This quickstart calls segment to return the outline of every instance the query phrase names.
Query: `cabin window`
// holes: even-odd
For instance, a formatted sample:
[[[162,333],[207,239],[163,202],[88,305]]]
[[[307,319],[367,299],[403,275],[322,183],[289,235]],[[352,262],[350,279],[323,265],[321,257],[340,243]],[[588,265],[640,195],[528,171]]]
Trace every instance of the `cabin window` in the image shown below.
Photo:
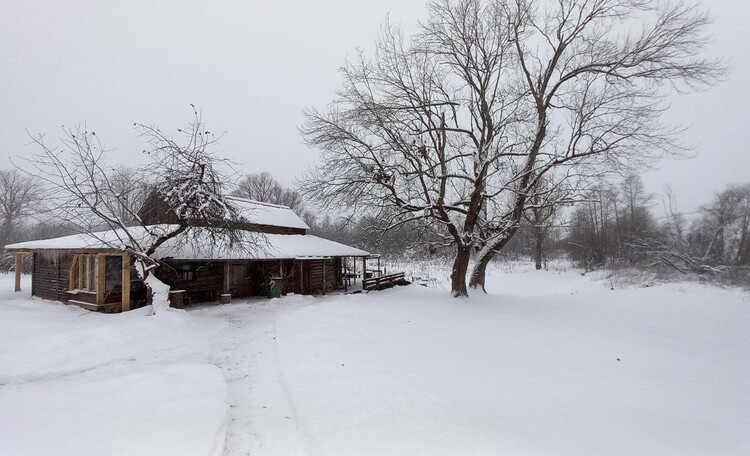
[[[185,282],[194,281],[195,279],[195,269],[193,264],[183,264],[182,267],[181,273],[182,281]]]
[[[122,257],[118,256],[106,256],[105,283],[105,291],[110,292],[116,290],[121,291],[122,285]]]

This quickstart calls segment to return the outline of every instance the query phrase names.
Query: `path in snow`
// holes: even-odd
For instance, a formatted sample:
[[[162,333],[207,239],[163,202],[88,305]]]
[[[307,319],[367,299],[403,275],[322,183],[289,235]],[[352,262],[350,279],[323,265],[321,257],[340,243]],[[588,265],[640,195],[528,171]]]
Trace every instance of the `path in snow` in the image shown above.
[[[224,370],[229,396],[229,409],[226,456],[233,456],[263,454],[314,454],[314,439],[305,433],[305,429],[295,410],[295,405],[287,390],[284,375],[278,364],[276,328],[276,321],[285,315],[319,302],[315,298],[290,296],[280,300],[241,300],[229,305],[217,306],[207,306],[191,310],[190,314],[202,319],[217,318],[227,321],[230,325],[222,334],[219,340],[223,349],[213,361]]]
[[[220,340],[226,351],[218,362],[225,369],[231,402],[227,455],[401,455],[511,454],[528,455],[630,455],[634,454],[739,455],[750,454],[750,441],[744,426],[750,419],[750,399],[745,391],[750,372],[750,307],[746,294],[689,283],[609,291],[609,282],[593,281],[576,273],[523,271],[510,274],[494,274],[489,283],[490,296],[455,301],[446,294],[416,286],[362,295],[282,299],[199,309],[189,312],[199,318],[222,318],[234,325]]]

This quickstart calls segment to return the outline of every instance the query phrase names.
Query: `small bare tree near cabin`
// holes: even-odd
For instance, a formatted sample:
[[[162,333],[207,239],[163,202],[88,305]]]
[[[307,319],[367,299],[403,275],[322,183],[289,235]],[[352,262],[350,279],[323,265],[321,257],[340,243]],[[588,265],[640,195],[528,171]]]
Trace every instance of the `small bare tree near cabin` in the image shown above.
[[[326,112],[308,110],[302,132],[308,144],[322,149],[323,163],[307,178],[306,193],[329,207],[348,205],[378,212],[394,208],[396,215],[384,220],[387,229],[418,219],[434,225],[456,249],[451,288],[454,296],[466,296],[466,275],[472,249],[477,249],[470,285],[484,287],[486,266],[515,234],[540,179],[547,178],[553,187],[561,184],[555,179],[574,180],[573,187],[608,167],[640,164],[676,150],[679,130],[660,122],[671,88],[688,90],[714,82],[723,69],[720,62],[702,57],[709,18],[689,4],[649,0],[534,1],[436,0],[428,3],[429,18],[409,42],[398,28],[384,25],[372,60],[361,56],[343,67],[344,86]]]
[[[254,248],[253,241],[237,232],[229,222],[237,217],[237,210],[222,195],[222,185],[229,180],[222,170],[228,161],[216,156],[212,149],[218,139],[204,125],[197,111],[193,120],[187,128],[178,130],[180,141],[168,136],[155,126],[135,123],[134,127],[148,147],[143,151],[147,158],[145,165],[131,174],[135,177],[145,180],[178,216],[178,222],[170,225],[145,225],[138,214],[138,208],[132,202],[131,186],[123,185],[116,172],[105,163],[106,149],[94,132],[83,127],[65,128],[59,147],[48,145],[43,135],[32,137],[40,151],[27,160],[34,168],[36,174],[47,184],[51,195],[57,195],[56,217],[75,223],[79,232],[91,235],[101,230],[115,230],[117,239],[100,239],[116,248],[125,248],[135,260],[136,269],[150,289],[155,311],[168,306],[168,287],[152,275],[159,262],[154,256],[158,248],[171,239],[180,236],[180,242],[219,240],[239,249]]]

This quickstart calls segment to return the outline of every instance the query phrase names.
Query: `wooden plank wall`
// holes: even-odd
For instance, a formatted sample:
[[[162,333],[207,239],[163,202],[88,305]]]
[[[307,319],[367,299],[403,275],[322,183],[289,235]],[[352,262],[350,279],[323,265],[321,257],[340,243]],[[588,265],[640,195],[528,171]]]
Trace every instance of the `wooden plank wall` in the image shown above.
[[[169,285],[174,290],[185,290],[187,297],[196,300],[217,300],[223,289],[224,275],[223,262],[201,262],[179,261],[164,262],[157,270],[157,277]],[[182,265],[186,263],[194,265],[194,272],[195,280],[187,281],[182,281]]]
[[[325,274],[323,268],[324,260],[308,260],[304,261],[307,271],[308,279],[306,293],[315,294],[338,289],[342,287],[341,274],[341,259],[337,257],[325,261]]]
[[[37,296],[45,299],[62,301],[67,300],[67,295],[65,292],[68,286],[68,271],[70,256],[66,254],[51,253],[49,254],[33,253],[32,278],[32,296]]]

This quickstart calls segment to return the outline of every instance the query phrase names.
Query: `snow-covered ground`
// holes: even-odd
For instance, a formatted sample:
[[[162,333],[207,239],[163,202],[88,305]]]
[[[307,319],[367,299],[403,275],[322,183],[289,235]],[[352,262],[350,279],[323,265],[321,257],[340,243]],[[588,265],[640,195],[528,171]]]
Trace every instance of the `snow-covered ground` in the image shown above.
[[[12,293],[12,280],[0,279],[0,453],[13,455],[50,454],[214,454],[239,455],[741,455],[750,454],[750,298],[743,292],[687,283],[610,290],[610,282],[571,272],[499,267],[488,278],[489,295],[456,301],[440,290],[414,286],[367,294],[316,298],[292,296],[276,300],[255,300],[149,317],[138,311],[120,315],[100,315]]]
[[[227,421],[227,389],[222,369],[211,364],[214,352],[221,349],[215,336],[227,325],[208,319],[200,320],[180,311],[149,317],[146,309],[113,315],[97,314],[59,303],[29,298],[29,291],[13,294],[13,277],[1,276],[0,281],[0,454],[12,456],[31,455],[141,455],[210,456],[223,454]],[[23,289],[30,290],[27,277]]]

